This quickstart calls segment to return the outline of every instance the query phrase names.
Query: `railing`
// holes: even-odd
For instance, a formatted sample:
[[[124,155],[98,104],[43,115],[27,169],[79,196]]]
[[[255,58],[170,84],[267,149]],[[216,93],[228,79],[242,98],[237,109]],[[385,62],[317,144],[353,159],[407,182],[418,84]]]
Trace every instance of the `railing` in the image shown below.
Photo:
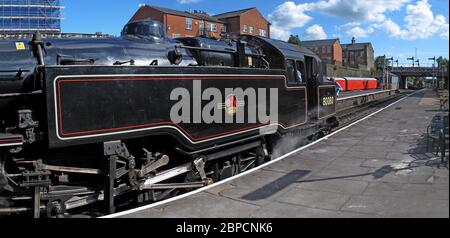
[[[441,113],[434,116],[431,123],[427,129],[427,149],[430,149],[431,144],[431,152],[437,155],[440,153],[441,157],[442,163],[445,163],[446,154],[448,149],[449,143],[449,116],[448,112],[446,113]]]
[[[0,0],[0,5],[37,5],[54,6],[60,6],[60,0]]]

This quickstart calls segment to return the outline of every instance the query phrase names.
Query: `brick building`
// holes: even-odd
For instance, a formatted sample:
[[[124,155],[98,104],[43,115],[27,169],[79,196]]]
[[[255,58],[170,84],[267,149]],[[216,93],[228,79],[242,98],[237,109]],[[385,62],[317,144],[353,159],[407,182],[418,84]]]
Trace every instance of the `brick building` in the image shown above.
[[[371,43],[356,43],[356,40],[353,36],[351,44],[342,44],[343,61],[343,65],[348,67],[357,68],[362,68],[367,70],[371,70],[375,68],[374,51],[373,47]]]
[[[265,37],[270,38],[270,27],[271,23],[267,20],[264,17],[255,7],[246,9],[229,12],[224,13],[213,16],[226,24],[226,33],[232,35],[244,34],[251,35],[256,35]]]
[[[167,34],[169,38],[184,37],[190,37],[204,35],[211,37],[220,38],[225,35],[243,34],[258,35],[270,38],[270,24],[256,8],[250,8],[221,14],[213,16],[208,15],[206,12],[200,11],[187,12],[154,6],[142,5],[131,19],[130,22],[133,21],[145,19],[150,19],[157,20],[163,23],[166,27]]]
[[[130,22],[145,19],[150,19],[157,20],[163,23],[166,27],[167,34],[169,38],[184,37],[190,37],[202,35],[206,35],[210,37],[220,38],[222,31],[224,31],[224,23],[218,19],[200,11],[196,11],[192,13],[188,12],[179,11],[171,9],[153,6],[142,5],[131,19]]]
[[[335,65],[342,66],[342,58],[343,52],[341,46],[340,41],[337,37],[337,39],[316,40],[310,41],[303,41],[302,40],[301,45],[309,49],[318,55],[322,61],[326,62],[326,63]]]

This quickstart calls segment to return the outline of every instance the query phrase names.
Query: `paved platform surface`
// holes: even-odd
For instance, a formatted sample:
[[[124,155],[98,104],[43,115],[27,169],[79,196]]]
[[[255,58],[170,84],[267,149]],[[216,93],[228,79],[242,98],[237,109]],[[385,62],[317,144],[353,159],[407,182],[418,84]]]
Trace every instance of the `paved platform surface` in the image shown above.
[[[424,91],[414,95],[386,110],[332,137],[277,163],[218,187],[157,207],[123,216],[129,218],[150,218],[154,217],[173,218],[218,218],[222,217],[239,218],[254,217],[258,218],[325,217],[429,217],[449,218],[449,167],[441,164],[434,156],[426,152],[424,137],[427,126],[438,109],[438,102],[433,91]]]

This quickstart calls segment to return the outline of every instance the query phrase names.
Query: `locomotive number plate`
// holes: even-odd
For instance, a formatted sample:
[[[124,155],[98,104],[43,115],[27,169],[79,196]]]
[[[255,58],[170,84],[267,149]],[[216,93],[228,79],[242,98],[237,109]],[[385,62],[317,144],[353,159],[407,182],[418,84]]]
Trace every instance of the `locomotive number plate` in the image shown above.
[[[334,97],[324,97],[323,100],[322,105],[325,106],[329,106],[334,105]]]

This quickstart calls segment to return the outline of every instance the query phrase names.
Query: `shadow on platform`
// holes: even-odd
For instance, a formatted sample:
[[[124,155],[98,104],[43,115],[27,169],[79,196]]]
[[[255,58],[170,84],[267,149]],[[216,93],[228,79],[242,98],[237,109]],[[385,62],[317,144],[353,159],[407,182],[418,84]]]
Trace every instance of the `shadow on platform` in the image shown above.
[[[254,201],[266,199],[272,196],[281,191],[290,185],[296,183],[302,178],[306,176],[312,172],[308,170],[295,170],[278,179],[252,192],[242,197],[242,199],[244,199],[250,201]]]

